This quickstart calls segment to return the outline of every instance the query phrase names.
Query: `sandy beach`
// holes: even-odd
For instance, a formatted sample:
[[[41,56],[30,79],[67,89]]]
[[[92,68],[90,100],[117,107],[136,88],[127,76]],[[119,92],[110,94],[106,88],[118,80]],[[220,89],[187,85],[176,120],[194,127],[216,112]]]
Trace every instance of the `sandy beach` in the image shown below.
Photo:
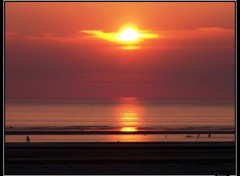
[[[90,174],[173,174],[235,174],[235,146],[233,142],[200,142],[196,143],[184,142],[158,142],[128,143],[116,142],[114,143],[5,143],[5,174]]]

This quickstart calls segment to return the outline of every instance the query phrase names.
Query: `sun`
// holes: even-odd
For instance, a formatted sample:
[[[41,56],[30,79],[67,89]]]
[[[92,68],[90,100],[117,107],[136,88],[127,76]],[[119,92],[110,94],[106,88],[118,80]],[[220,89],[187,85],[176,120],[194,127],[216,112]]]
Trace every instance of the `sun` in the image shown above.
[[[138,40],[141,35],[141,34],[138,33],[136,29],[129,27],[128,27],[124,29],[117,35],[116,34],[116,39],[124,42],[134,42]]]

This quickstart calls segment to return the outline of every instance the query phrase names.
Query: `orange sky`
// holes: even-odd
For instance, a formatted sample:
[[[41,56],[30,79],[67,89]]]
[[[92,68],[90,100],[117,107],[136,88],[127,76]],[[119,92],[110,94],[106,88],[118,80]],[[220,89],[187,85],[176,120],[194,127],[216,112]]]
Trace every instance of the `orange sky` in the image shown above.
[[[17,98],[99,98],[132,97],[168,99],[199,99],[228,100],[234,97],[234,20],[235,2],[97,2],[5,2],[5,27],[6,53],[5,57],[6,67],[6,99]],[[140,29],[160,36],[156,38],[147,38],[138,43],[139,49],[125,50],[117,43],[102,39],[90,34],[81,32],[97,30],[106,33],[116,33],[125,23],[133,23]]]

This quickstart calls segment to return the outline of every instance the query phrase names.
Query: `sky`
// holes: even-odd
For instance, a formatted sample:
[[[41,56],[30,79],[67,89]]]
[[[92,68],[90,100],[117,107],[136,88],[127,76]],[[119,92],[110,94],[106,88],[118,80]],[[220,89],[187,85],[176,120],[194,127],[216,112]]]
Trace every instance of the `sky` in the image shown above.
[[[168,100],[210,100],[223,101],[234,100],[235,64],[235,2],[229,2],[5,2],[5,85],[6,99],[38,99],[85,98],[111,98],[132,97]],[[148,36],[158,36],[156,37],[146,37],[127,48],[130,44],[120,43],[97,34],[106,36],[115,35],[124,28],[123,26],[130,23],[135,25],[137,31]]]

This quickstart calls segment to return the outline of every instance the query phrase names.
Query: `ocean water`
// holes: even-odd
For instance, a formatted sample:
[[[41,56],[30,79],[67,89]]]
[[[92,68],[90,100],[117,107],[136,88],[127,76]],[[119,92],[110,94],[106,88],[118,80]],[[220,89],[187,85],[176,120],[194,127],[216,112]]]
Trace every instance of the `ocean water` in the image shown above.
[[[29,131],[34,130],[68,131],[70,130],[79,131],[118,131],[127,132],[131,131],[180,130],[197,130],[201,131],[206,130],[233,130],[235,127],[234,104],[223,102],[186,102],[147,100],[142,100],[135,98],[123,98],[114,100],[69,100],[29,101],[15,101],[7,102],[5,106],[5,131],[16,130],[25,130]],[[207,135],[202,135],[198,140],[195,134],[189,135],[135,135],[126,134],[122,135],[31,135],[31,141],[42,142],[97,142],[104,141],[108,142],[119,141],[137,142],[150,141],[234,141],[234,134],[218,134],[212,135],[210,139]],[[24,142],[26,136],[22,135],[5,135],[6,142]]]

